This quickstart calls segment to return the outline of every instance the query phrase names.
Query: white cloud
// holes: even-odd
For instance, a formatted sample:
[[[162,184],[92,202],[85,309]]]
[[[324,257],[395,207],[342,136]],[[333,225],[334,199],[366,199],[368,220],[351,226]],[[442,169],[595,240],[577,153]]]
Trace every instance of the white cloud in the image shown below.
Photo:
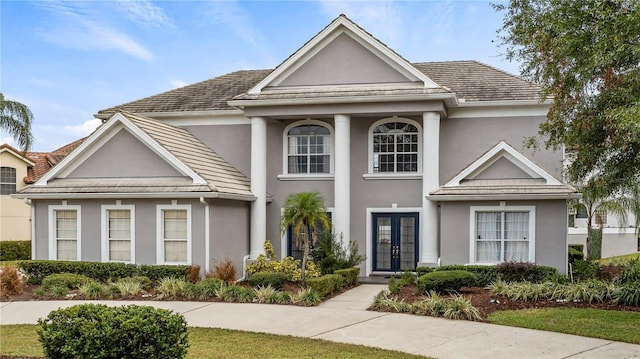
[[[206,13],[208,20],[215,24],[219,24],[229,28],[233,31],[233,33],[245,42],[252,45],[257,45],[259,42],[257,38],[255,29],[251,24],[250,18],[242,9],[236,0],[225,1],[216,0],[209,3],[210,5]]]
[[[141,25],[150,25],[156,27],[168,26],[172,27],[173,23],[162,8],[155,5],[150,0],[121,0],[119,1],[108,2],[114,6],[116,10],[122,13],[130,20]]]
[[[94,132],[100,125],[103,122],[99,119],[93,118],[94,119],[87,120],[77,125],[73,125],[63,126],[62,129],[64,132],[75,136],[75,137],[80,138],[87,136]]]
[[[169,82],[172,88],[178,88],[186,86],[190,84],[182,80],[176,79],[170,79]]]
[[[89,7],[83,2],[65,3],[52,1],[50,2],[38,3],[43,8],[53,14],[56,18],[49,27],[41,28],[38,32],[44,40],[64,47],[82,50],[116,50],[146,61],[154,59],[152,53],[128,35],[105,22],[107,16],[94,8]]]

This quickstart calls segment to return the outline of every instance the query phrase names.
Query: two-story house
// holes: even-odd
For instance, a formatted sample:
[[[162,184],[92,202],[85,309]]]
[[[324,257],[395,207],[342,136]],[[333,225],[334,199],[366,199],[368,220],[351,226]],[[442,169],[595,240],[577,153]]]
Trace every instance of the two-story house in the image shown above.
[[[574,189],[561,182],[562,153],[525,148],[524,139],[537,133],[538,125],[546,119],[549,103],[539,101],[539,87],[491,66],[474,61],[410,63],[342,14],[274,69],[238,71],[98,112],[104,124],[70,155],[32,186],[22,189],[17,196],[30,199],[34,205],[35,256],[39,258],[148,263],[194,263],[208,270],[215,259],[231,258],[238,267],[263,252],[263,241],[270,240],[281,257],[296,252],[290,237],[278,227],[283,205],[288,194],[303,191],[318,191],[324,196],[335,232],[347,240],[356,241],[366,258],[361,273],[366,276],[414,269],[418,265],[497,263],[505,261],[530,261],[566,270],[567,252],[567,199],[574,196]]]

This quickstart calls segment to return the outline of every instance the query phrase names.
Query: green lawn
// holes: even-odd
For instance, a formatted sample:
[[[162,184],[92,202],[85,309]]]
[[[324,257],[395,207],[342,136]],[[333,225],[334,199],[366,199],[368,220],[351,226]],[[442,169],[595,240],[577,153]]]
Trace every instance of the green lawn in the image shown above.
[[[498,311],[491,314],[488,319],[492,323],[497,324],[571,334],[637,344],[640,344],[640,332],[639,328],[640,318],[640,312],[615,311],[596,309],[556,308],[549,308],[545,309],[536,309],[505,311]]]
[[[633,259],[640,259],[640,253],[634,253],[630,254],[618,256],[617,256],[599,259],[598,262],[602,264],[619,263],[627,262]]]
[[[220,329],[198,328],[189,328],[189,348],[187,358],[332,358],[424,358],[426,357],[356,345],[343,344],[320,340]],[[36,325],[0,325],[0,355],[43,356],[43,352],[36,331]]]

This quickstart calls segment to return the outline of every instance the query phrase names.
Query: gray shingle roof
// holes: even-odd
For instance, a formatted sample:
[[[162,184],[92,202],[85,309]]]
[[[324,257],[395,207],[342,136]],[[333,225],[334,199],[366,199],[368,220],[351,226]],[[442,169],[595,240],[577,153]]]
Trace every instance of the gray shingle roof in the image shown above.
[[[226,103],[237,96],[244,94],[252,87],[266,77],[273,70],[242,70],[145,98],[99,111],[99,115],[103,116],[118,111],[141,113],[195,111],[228,110],[234,109]],[[445,62],[426,62],[412,64],[418,69],[438,84],[450,90],[467,101],[526,100],[538,100],[538,86],[508,73],[477,61],[447,61]],[[288,92],[281,92],[293,98],[313,96],[313,92],[296,94]],[[373,95],[378,94],[373,90],[368,94]],[[406,91],[401,88],[397,91]],[[352,95],[345,92],[343,95]]]

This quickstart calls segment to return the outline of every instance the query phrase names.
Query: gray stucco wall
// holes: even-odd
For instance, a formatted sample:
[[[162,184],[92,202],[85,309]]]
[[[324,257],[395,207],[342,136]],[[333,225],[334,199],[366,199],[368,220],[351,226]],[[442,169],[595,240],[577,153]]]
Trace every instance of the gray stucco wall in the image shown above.
[[[182,127],[188,131],[232,165],[248,177],[250,177],[251,169],[250,149],[251,147],[251,126],[247,124],[240,125],[213,125],[191,126]]]
[[[67,177],[70,178],[113,178],[160,177],[183,176],[170,165],[132,135],[127,130],[122,129],[112,138],[86,160]]]
[[[524,141],[526,137],[537,135],[539,123],[546,119],[542,117],[496,117],[494,118],[449,118],[441,120],[440,149],[440,183],[444,184],[487,151],[503,140],[557,178],[561,179],[562,161],[562,153],[543,150],[535,151],[524,146]]]
[[[242,260],[245,255],[249,254],[250,232],[250,203],[246,202],[214,199],[211,203],[210,211],[211,225],[210,250],[211,254],[211,259],[210,268],[213,269],[216,264],[228,259],[233,261],[239,278],[242,274],[243,265]]]
[[[515,165],[510,161],[503,157],[498,160],[490,166],[476,176],[475,175],[475,179],[514,179],[531,178],[531,176]]]
[[[566,202],[562,200],[550,200],[546,201],[506,201],[506,206],[535,206],[536,223],[535,230],[535,259],[537,264],[555,267],[562,273],[566,273],[567,245]],[[453,264],[465,264],[470,263],[469,253],[470,245],[470,206],[500,206],[499,201],[488,201],[486,202],[440,202],[440,209],[441,222],[440,235],[441,239],[440,244],[441,261],[442,265]]]

